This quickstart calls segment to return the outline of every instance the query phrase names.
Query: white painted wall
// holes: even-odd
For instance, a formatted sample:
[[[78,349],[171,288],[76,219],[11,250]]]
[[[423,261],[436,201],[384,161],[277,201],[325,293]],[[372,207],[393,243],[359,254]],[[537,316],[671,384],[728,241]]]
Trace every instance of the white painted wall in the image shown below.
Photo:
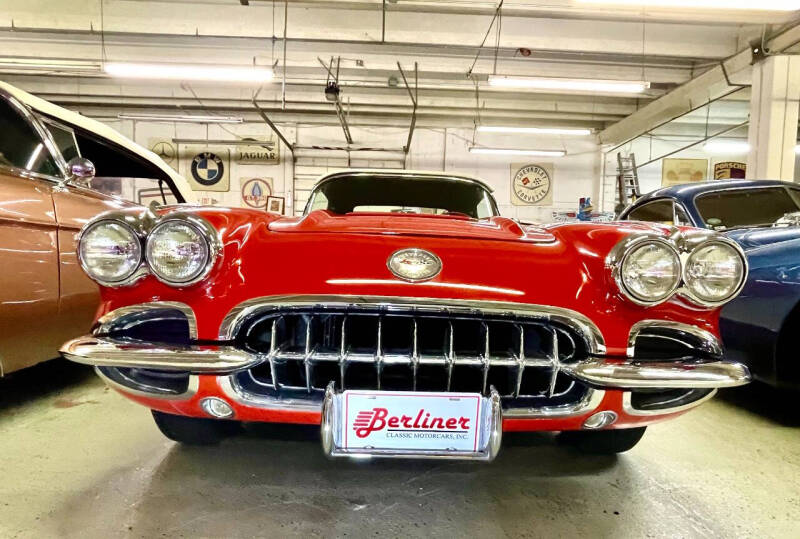
[[[477,134],[476,143],[481,146],[540,149],[565,149],[568,155],[562,158],[529,158],[517,156],[497,156],[472,154],[467,150],[473,143],[473,129],[453,128],[449,129],[416,129],[405,164],[405,168],[421,170],[441,170],[468,174],[481,178],[491,186],[503,215],[538,222],[551,221],[553,210],[577,210],[579,197],[591,196],[596,201],[599,192],[600,154],[593,137],[564,138],[487,134]],[[315,175],[346,166],[348,156],[343,152],[301,150],[297,165],[293,164],[288,149],[281,145],[281,163],[277,165],[230,163],[230,191],[207,193],[224,205],[241,206],[241,183],[253,177],[272,178],[275,195],[286,197],[286,214],[301,210],[306,195],[301,191],[310,187],[313,181],[299,177],[310,172]],[[234,135],[258,138],[270,136],[265,124],[213,125],[116,120],[108,120],[108,124],[146,147],[152,138],[181,139],[233,139]],[[511,200],[511,163],[553,163],[553,204],[544,206],[515,206]],[[339,146],[345,143],[339,126],[315,126],[287,124],[278,126],[288,138],[302,146],[319,145]],[[376,126],[350,128],[355,145],[400,150],[406,142],[408,129]],[[350,166],[384,168],[402,166],[402,152],[351,152]],[[298,172],[298,180],[293,184],[295,166]],[[298,189],[296,202],[293,189]]]

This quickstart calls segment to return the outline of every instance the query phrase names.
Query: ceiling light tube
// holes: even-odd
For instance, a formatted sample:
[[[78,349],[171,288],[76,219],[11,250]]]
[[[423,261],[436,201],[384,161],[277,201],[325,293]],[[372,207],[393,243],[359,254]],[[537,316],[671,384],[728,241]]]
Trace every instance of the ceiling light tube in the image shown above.
[[[562,157],[566,155],[566,152],[562,150],[534,150],[520,149],[498,148],[474,147],[469,147],[469,152],[476,154],[512,155],[519,155],[545,157]]]
[[[490,75],[487,80],[490,86],[502,88],[515,88],[553,91],[557,90],[614,93],[641,93],[650,87],[650,83],[645,81],[632,81],[589,79],[526,77],[517,77]]]
[[[272,80],[274,75],[272,69],[254,66],[226,66],[154,64],[124,63],[112,63],[104,64],[103,69],[106,73],[114,77],[129,78],[183,80],[233,82],[268,82]]]
[[[574,136],[586,136],[591,135],[593,131],[587,128],[568,128],[546,127],[520,127],[498,126],[478,126],[477,131],[480,132],[506,133],[529,134],[555,135]]]
[[[720,140],[713,140],[706,143],[703,148],[706,152],[718,154],[747,154],[750,150],[750,145],[746,142],[742,141]]]
[[[761,0],[757,3],[752,0],[577,0],[581,3],[610,5],[644,7],[681,8],[714,9],[731,9],[761,11],[794,11],[800,9],[800,3],[796,0]]]
[[[138,114],[121,113],[116,116],[120,119],[144,121],[165,122],[192,123],[205,123],[234,124],[243,123],[244,119],[240,117],[201,115],[172,115]]]

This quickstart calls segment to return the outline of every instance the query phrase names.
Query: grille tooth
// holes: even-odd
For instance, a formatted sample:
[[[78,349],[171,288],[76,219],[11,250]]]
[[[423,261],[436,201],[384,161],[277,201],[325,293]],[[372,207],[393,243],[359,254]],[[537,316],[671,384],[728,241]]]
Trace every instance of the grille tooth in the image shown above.
[[[251,370],[247,375],[257,384],[276,391],[289,390],[309,394],[323,391],[331,380],[340,389],[372,389],[418,391],[458,391],[486,393],[490,387],[496,387],[503,397],[518,399],[554,399],[578,389],[569,377],[562,373],[562,364],[588,358],[588,346],[580,335],[567,326],[556,325],[543,318],[495,314],[487,317],[476,311],[454,315],[445,309],[404,311],[393,307],[376,307],[372,309],[332,309],[319,306],[268,311],[243,324],[236,343],[265,357],[264,365]]]

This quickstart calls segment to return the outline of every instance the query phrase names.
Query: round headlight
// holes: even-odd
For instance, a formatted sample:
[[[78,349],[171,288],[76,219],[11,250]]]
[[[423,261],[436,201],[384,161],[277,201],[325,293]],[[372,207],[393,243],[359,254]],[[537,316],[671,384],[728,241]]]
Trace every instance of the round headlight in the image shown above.
[[[648,240],[640,243],[631,248],[623,258],[619,271],[619,279],[624,292],[635,302],[643,304],[654,304],[667,299],[679,287],[681,276],[681,266],[680,259],[675,249],[661,241]]]
[[[688,257],[684,271],[684,280],[687,290],[700,302],[713,305],[729,300],[738,292],[744,280],[745,272],[745,262],[739,250],[733,246],[721,241],[713,241],[699,246]]]
[[[211,263],[211,249],[208,241],[203,233],[194,225],[184,221],[171,220],[158,225],[149,234],[146,245],[146,259],[151,270],[156,277],[169,284],[176,285],[186,285],[191,284],[203,276]]]
[[[90,225],[82,232],[78,252],[81,264],[86,273],[94,280],[102,284],[111,286],[121,284],[135,273],[142,260],[142,253],[140,241],[134,231],[128,226],[122,222],[110,220],[103,220]]]

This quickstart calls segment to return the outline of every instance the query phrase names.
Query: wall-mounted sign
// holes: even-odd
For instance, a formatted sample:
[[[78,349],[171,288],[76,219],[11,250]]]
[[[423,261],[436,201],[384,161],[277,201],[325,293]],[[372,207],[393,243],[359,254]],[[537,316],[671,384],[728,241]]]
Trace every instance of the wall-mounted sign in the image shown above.
[[[269,196],[267,202],[266,211],[272,213],[283,215],[285,207],[285,198],[283,197]]]
[[[746,163],[738,162],[719,162],[714,165],[714,179],[718,180],[725,179],[745,179],[746,175]]]
[[[164,160],[169,165],[174,168],[177,166],[177,158],[178,156],[177,147],[171,140],[158,138],[150,138],[148,141],[148,145],[149,149]]]
[[[220,202],[220,200],[211,195],[201,195],[197,197],[197,203],[200,205],[205,205],[209,206],[218,205]]]
[[[252,140],[255,144],[251,146],[236,146],[235,153],[237,162],[245,164],[251,163],[268,164],[277,164],[279,161],[279,146],[275,139],[267,140],[259,140],[251,138],[242,138],[246,141]]]
[[[707,179],[708,167],[708,159],[689,159],[665,158],[662,164],[662,187],[677,185],[688,183],[704,181]]]
[[[272,178],[251,178],[253,179],[241,180],[241,190],[242,202],[244,206],[261,209],[267,208],[267,200],[272,194]]]
[[[511,164],[511,200],[513,205],[551,205],[553,198],[552,178],[553,174],[553,164]]]
[[[230,190],[229,168],[230,154],[228,148],[215,148],[199,146],[188,146],[181,152],[186,156],[182,161],[181,174],[187,178],[193,191],[208,191],[225,192]]]

